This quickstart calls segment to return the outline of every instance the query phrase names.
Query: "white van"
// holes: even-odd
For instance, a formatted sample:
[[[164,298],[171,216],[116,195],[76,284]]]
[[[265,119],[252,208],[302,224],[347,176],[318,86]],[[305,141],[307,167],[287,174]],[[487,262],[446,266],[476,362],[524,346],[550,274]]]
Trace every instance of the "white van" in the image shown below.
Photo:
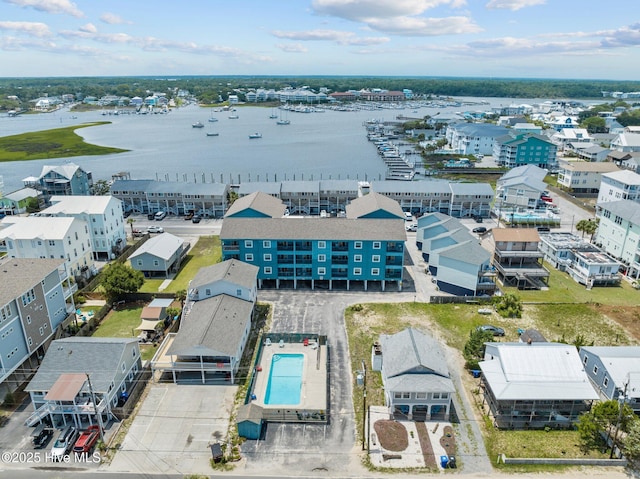
[[[154,216],[154,217],[156,221],[160,221],[164,219],[167,215],[166,212],[162,211],[158,211]]]

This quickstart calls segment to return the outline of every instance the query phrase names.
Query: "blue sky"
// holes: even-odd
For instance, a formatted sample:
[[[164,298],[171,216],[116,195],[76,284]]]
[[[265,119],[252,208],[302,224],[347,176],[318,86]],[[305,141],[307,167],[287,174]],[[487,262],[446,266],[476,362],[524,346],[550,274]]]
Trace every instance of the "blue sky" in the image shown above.
[[[640,80],[640,11],[637,0],[605,1],[597,0],[169,0],[0,0],[0,62],[1,76],[221,75],[377,75]]]

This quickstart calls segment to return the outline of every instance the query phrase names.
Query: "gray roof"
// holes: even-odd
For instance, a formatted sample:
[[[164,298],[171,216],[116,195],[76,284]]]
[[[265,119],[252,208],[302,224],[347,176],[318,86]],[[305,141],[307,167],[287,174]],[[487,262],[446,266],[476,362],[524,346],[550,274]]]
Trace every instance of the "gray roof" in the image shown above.
[[[0,289],[0,308],[26,292],[42,281],[47,275],[56,270],[65,263],[65,259],[46,259],[24,258],[8,258],[0,263],[0,283],[2,286]]]
[[[637,225],[640,224],[640,208],[637,202],[630,200],[620,200],[614,201],[598,203],[598,207],[611,212],[611,213],[624,219],[625,220]]]
[[[491,137],[496,138],[506,134],[510,131],[507,128],[491,124],[483,123],[459,123],[452,126],[458,133],[466,136],[479,137]]]
[[[451,380],[443,351],[439,343],[433,338],[414,328],[408,328],[393,335],[381,335],[380,339],[383,357],[383,373],[385,377],[385,388],[397,391],[400,385],[405,384],[409,391],[420,389],[436,387],[437,390],[453,392],[454,388]]]
[[[139,179],[137,180],[118,180],[114,181],[110,187],[110,191],[115,192],[136,192],[141,191],[145,192],[149,190],[151,184],[156,181],[149,179]]]
[[[243,286],[250,289],[256,285],[257,275],[259,268],[253,265],[233,259],[210,266],[201,268],[190,283],[190,288],[196,288],[222,280]]]
[[[547,174],[547,170],[541,168],[535,165],[523,165],[511,169],[503,175],[501,177],[498,181],[500,181],[518,177],[526,177],[535,178],[541,181],[545,178]]]
[[[242,197],[259,191],[273,196],[279,196],[281,192],[281,182],[277,182],[250,182],[240,183],[238,190],[238,195]]]
[[[115,376],[120,372],[124,354],[129,344],[137,344],[137,338],[70,337],[53,341],[50,345],[40,366],[25,391],[48,391],[63,373],[89,373],[92,385],[95,392],[106,393]]]
[[[600,358],[607,372],[614,382],[617,387],[624,387],[625,382],[629,381],[628,392],[631,397],[640,397],[640,346],[602,346],[596,347],[590,346],[588,347],[581,347],[580,352],[585,351]]]
[[[425,192],[434,193],[443,193],[448,194],[451,192],[448,180],[431,179],[433,180],[415,181],[396,181],[392,180],[374,181],[371,182],[371,189],[376,192],[381,193],[386,193],[390,194],[397,193],[421,193]]]
[[[40,194],[38,190],[31,188],[27,187],[20,189],[5,195],[5,198],[9,199],[13,201],[18,202],[27,198],[37,198]]]
[[[166,181],[159,181],[148,179],[140,179],[136,180],[118,180],[114,181],[110,188],[110,191],[125,191],[132,192],[141,191],[147,193],[171,193],[194,194],[208,196],[222,196],[226,193],[228,186],[224,183],[194,183]]]
[[[431,212],[433,213],[428,213],[418,218],[417,222],[419,228],[428,226],[432,224],[439,223],[447,219],[451,218],[450,216],[439,212]]]
[[[229,208],[225,215],[225,223],[227,218],[247,209],[251,209],[270,217],[275,218],[283,216],[286,207],[282,201],[266,193],[258,191],[246,196],[238,198]]]
[[[514,177],[503,180],[499,180],[498,186],[503,189],[505,188],[522,185],[525,185],[530,188],[540,192],[546,191],[547,187],[548,187],[546,183],[538,178],[526,176],[521,176],[517,177]]]
[[[281,185],[281,189],[282,193],[290,193],[307,192],[311,193],[318,194],[320,189],[319,181],[306,181],[302,180],[298,181],[292,180],[294,181],[283,181]]]
[[[166,261],[171,258],[174,254],[182,248],[184,243],[183,239],[168,233],[164,233],[150,238],[130,256],[130,260],[145,254],[153,255]]]
[[[66,164],[52,166],[50,165],[44,165],[41,171],[40,178],[45,176],[51,172],[54,172],[69,180],[72,178],[75,173],[79,169],[83,171],[81,167],[73,163],[64,163]]]
[[[463,183],[452,182],[450,185],[451,192],[455,195],[465,196],[472,195],[480,195],[489,196],[493,197],[494,191],[492,187],[487,183]]]
[[[363,219],[306,217],[304,218],[226,218],[223,223],[220,234],[221,240],[238,239],[295,240],[336,240],[406,241],[406,233],[403,222],[384,219]]]
[[[180,328],[167,352],[172,355],[189,356],[206,355],[204,356],[233,356],[237,353],[240,343],[243,339],[247,324],[251,319],[254,303],[223,294],[205,300],[194,302],[189,313],[182,317]]]
[[[338,180],[333,179],[331,180],[320,180],[320,191],[324,192],[341,191],[346,191],[357,192],[359,188],[359,182],[356,180],[348,180],[350,179]]]
[[[491,255],[488,251],[479,244],[475,238],[473,238],[468,241],[449,246],[438,251],[439,257],[446,257],[470,264],[481,265],[485,263],[490,259]]]
[[[348,218],[355,219],[375,212],[381,210],[383,210],[404,220],[404,213],[398,202],[379,193],[375,192],[371,192],[366,195],[353,200],[350,204],[346,206],[346,214]]]
[[[487,353],[494,354],[494,359],[482,361],[479,364],[485,379],[497,400],[594,400],[599,398],[592,386],[585,372],[577,350],[573,345],[540,342],[528,344],[518,343],[487,343]]]

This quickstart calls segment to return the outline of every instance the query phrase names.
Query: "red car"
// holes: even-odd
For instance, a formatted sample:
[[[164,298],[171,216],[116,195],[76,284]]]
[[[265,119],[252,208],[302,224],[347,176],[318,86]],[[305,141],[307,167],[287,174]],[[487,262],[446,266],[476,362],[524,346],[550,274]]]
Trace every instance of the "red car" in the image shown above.
[[[100,437],[100,429],[98,425],[91,425],[84,431],[80,435],[74,445],[73,451],[79,453],[83,453],[90,452],[93,448],[97,442]]]

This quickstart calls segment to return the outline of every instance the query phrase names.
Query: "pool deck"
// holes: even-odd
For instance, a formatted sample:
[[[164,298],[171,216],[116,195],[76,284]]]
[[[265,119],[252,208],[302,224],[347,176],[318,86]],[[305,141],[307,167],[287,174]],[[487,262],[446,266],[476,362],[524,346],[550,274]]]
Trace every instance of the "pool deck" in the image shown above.
[[[326,346],[320,346],[315,349],[310,345],[305,347],[302,343],[286,343],[281,348],[277,342],[263,347],[259,365],[263,370],[256,373],[256,377],[253,392],[257,398],[252,402],[268,410],[294,409],[298,410],[325,411],[327,407],[327,365]],[[281,404],[271,405],[264,403],[273,356],[279,354],[303,354],[304,358],[302,378],[302,386],[299,404],[285,405]],[[318,351],[321,358],[318,363]]]

